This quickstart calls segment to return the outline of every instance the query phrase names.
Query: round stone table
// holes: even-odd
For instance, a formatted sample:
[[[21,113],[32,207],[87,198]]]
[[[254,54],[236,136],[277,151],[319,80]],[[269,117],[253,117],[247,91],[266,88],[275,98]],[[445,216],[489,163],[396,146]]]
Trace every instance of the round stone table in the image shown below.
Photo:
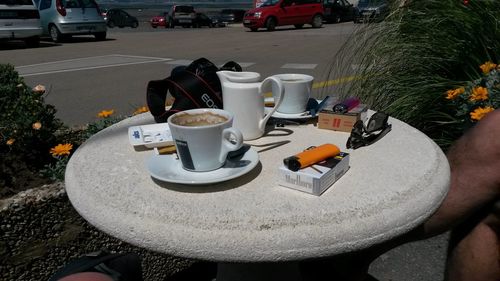
[[[152,150],[136,151],[129,143],[127,129],[131,126],[155,123],[148,112],[124,120],[94,135],[73,154],[66,169],[66,190],[71,202],[80,215],[97,228],[117,238],[135,245],[176,256],[221,262],[218,280],[254,279],[234,273],[248,265],[253,273],[257,272],[259,265],[271,266],[271,272],[279,272],[277,265],[313,258],[332,256],[366,248],[406,233],[427,219],[438,207],[448,191],[449,179],[449,166],[444,154],[434,142],[418,130],[394,118],[389,119],[393,130],[373,145],[353,150],[345,149],[348,133],[319,129],[314,124],[290,125],[272,130],[262,138],[248,142],[258,153],[260,162],[251,172],[235,179],[215,184],[194,186],[161,182],[153,179],[149,174],[145,162],[154,154]],[[320,196],[315,196],[278,185],[279,167],[285,157],[293,155],[310,146],[316,146],[326,143],[335,144],[350,155],[350,170]],[[273,147],[268,145],[283,141],[283,145]],[[286,268],[283,272],[293,272]]]

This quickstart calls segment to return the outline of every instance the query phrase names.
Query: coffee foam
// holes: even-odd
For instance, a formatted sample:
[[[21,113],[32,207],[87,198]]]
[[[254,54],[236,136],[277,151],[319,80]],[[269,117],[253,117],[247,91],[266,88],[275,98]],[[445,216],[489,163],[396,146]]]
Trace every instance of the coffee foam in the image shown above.
[[[176,116],[172,121],[175,124],[182,126],[202,126],[213,125],[223,123],[229,119],[220,115],[209,112],[204,113],[190,114],[187,113]]]

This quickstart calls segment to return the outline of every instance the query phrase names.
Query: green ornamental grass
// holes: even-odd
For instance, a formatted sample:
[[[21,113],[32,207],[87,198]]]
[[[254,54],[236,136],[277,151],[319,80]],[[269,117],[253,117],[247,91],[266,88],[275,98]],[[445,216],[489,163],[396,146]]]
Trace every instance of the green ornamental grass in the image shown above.
[[[452,0],[400,1],[391,1],[391,13],[384,21],[360,25],[337,55],[329,72],[329,77],[347,77],[353,75],[357,78],[350,83],[339,86],[338,93],[340,97],[356,96],[373,109],[383,111],[418,128],[436,141],[444,149],[454,140],[460,136],[467,127],[463,126],[464,120],[457,116],[455,106],[446,99],[446,92],[480,78],[482,74],[480,66],[488,61],[498,63],[500,59],[500,1],[496,0]]]

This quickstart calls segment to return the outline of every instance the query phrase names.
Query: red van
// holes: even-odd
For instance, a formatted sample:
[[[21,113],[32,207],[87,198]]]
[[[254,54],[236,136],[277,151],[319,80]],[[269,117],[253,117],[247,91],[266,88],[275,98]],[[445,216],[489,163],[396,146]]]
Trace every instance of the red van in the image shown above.
[[[267,0],[256,8],[246,12],[243,21],[243,25],[252,31],[256,31],[260,28],[265,28],[269,31],[273,31],[276,26],[293,25],[297,28],[302,28],[304,24],[311,24],[314,28],[318,28],[322,26],[323,18],[323,9],[322,0]]]

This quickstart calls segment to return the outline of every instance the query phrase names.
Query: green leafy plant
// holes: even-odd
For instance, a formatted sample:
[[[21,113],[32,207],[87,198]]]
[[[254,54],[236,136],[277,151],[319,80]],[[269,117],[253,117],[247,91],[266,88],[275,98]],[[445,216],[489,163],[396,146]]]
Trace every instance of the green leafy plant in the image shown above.
[[[8,64],[0,64],[0,197],[8,196],[24,189],[41,185],[50,181],[63,180],[66,166],[72,154],[80,145],[97,132],[125,118],[126,116],[113,117],[114,110],[104,110],[98,113],[99,119],[86,125],[75,128],[69,128],[55,117],[56,110],[54,106],[45,103],[44,98],[46,90],[44,86],[38,85],[33,88],[28,87],[12,66]],[[141,107],[133,113],[138,114],[149,110],[145,107]]]
[[[56,109],[52,106],[44,103],[44,96],[45,90],[43,86],[38,86],[32,89],[25,84],[12,65],[6,64],[0,64],[0,179],[0,187],[12,188],[25,185],[29,181],[38,180],[35,172],[52,160],[48,151],[57,141],[56,132],[64,127],[62,122],[55,117]]]
[[[84,126],[77,129],[67,129],[59,133],[59,139],[64,142],[50,149],[50,153],[55,160],[55,162],[49,163],[40,171],[43,176],[55,181],[56,180],[64,180],[64,175],[66,167],[73,151],[84,142],[93,135],[106,128],[126,118],[126,116],[120,116],[116,117],[112,116],[114,114],[114,110],[103,110],[96,115],[100,118],[99,119]]]

